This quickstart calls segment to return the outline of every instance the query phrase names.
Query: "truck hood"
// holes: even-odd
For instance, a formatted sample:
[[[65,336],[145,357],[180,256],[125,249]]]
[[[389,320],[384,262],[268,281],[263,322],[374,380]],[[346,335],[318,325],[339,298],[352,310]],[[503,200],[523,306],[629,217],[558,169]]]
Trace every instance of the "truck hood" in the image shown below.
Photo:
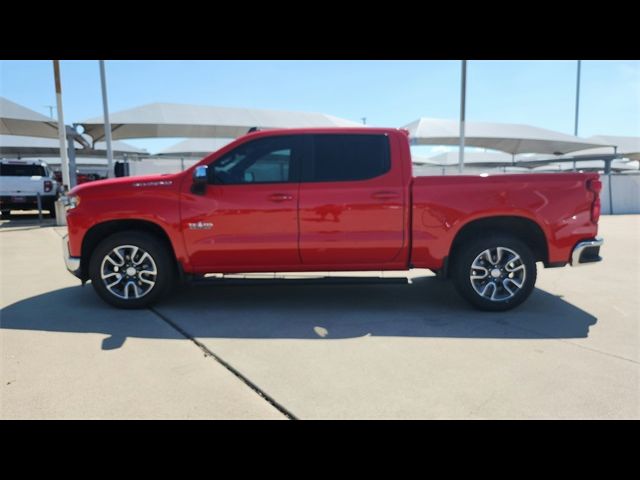
[[[181,179],[184,172],[174,174],[164,174],[117,178],[100,180],[82,184],[75,187],[68,193],[71,195],[101,195],[111,191],[120,191],[134,188],[138,189],[163,187],[174,185]]]

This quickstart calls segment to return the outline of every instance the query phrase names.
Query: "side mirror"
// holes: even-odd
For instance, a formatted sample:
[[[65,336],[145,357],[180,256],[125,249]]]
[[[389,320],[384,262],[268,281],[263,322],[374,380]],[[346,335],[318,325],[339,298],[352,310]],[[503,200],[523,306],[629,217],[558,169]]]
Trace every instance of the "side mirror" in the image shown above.
[[[200,195],[205,195],[206,189],[208,182],[208,166],[199,166],[194,170],[193,177],[193,183],[191,189],[192,193]]]

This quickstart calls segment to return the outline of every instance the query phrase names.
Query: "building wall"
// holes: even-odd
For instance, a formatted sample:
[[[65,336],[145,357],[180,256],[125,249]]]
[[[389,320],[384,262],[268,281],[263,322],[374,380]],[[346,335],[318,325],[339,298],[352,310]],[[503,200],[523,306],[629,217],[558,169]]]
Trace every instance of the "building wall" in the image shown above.
[[[640,174],[612,174],[610,175],[601,175],[601,179],[603,183],[603,190],[601,194],[602,210],[603,214],[640,214]],[[611,188],[611,196],[609,193]]]

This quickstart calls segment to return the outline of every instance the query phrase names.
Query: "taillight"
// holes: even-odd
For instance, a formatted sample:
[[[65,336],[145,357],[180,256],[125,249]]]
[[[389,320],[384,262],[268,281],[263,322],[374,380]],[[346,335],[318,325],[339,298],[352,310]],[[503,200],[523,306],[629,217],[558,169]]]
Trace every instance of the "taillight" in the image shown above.
[[[587,181],[587,188],[591,191],[597,194],[601,193],[602,187],[602,182],[598,179],[591,179]]]
[[[601,203],[599,195],[602,189],[602,182],[598,179],[591,179],[587,181],[587,189],[594,193],[594,200],[592,204],[591,211],[591,219],[593,223],[597,223],[599,219],[601,212]]]
[[[591,215],[591,219],[593,223],[597,223],[599,219],[601,212],[601,203],[599,198],[597,198],[594,202],[592,206]]]
[[[48,180],[45,180],[44,183],[44,191],[47,192],[51,192],[53,187],[53,185],[52,181]]]

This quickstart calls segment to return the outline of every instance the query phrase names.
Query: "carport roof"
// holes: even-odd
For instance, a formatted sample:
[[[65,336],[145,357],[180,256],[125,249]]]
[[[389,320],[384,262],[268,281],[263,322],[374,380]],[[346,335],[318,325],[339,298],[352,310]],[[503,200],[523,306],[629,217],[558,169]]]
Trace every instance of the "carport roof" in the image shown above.
[[[161,156],[182,157],[203,157],[218,150],[233,141],[233,139],[227,138],[194,138],[181,141],[162,150],[155,155]]]
[[[566,134],[529,125],[468,121],[465,125],[465,145],[471,147],[478,147],[501,151],[512,154],[531,153],[560,155],[589,148],[603,147],[610,145],[606,141],[593,139],[585,139]],[[427,118],[423,117],[410,123],[402,128],[409,129],[412,145],[459,145],[459,121],[453,120]]]
[[[113,139],[140,138],[175,137],[236,138],[247,133],[252,127],[263,128],[336,127],[363,126],[359,123],[321,113],[297,112],[244,108],[221,107],[198,105],[190,105],[167,103],[153,103],[110,114],[110,120]],[[95,117],[80,123],[95,142],[104,138],[104,125],[102,117]]]
[[[8,135],[29,136],[49,138],[58,138],[58,129],[57,122],[41,114],[0,96],[0,135]]]
[[[60,155],[59,142],[55,139],[25,136],[5,135],[0,135],[0,156],[5,157],[13,157],[17,156],[22,157],[32,156],[51,157],[57,157]],[[112,144],[112,149],[117,156],[125,153],[130,154],[148,155],[147,151],[121,141],[114,141]],[[106,145],[103,141],[96,144],[94,149],[88,150],[83,148],[79,142],[75,141],[74,144],[78,156],[105,156]]]

